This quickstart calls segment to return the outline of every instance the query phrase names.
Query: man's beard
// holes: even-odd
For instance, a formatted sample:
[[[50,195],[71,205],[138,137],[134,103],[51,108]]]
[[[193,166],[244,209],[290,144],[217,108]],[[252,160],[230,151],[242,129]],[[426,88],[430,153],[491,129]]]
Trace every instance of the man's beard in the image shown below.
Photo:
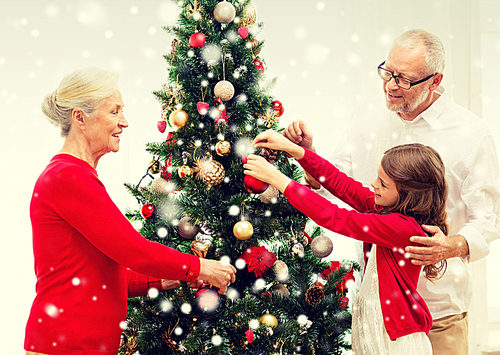
[[[409,101],[406,101],[400,104],[391,104],[386,98],[386,105],[389,110],[398,113],[406,114],[410,114],[416,110],[427,98],[426,94],[426,90],[422,90],[420,94]]]

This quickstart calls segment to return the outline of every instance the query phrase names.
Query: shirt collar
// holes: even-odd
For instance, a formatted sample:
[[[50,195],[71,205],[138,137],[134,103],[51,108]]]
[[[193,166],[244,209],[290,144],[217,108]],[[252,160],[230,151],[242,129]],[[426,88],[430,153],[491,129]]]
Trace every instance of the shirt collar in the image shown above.
[[[422,119],[426,121],[431,127],[443,111],[445,106],[445,101],[442,95],[444,94],[445,90],[443,86],[439,86],[435,91],[439,96],[437,100],[430,106],[413,120],[411,121],[405,121],[400,117],[401,120],[408,124],[416,123]]]

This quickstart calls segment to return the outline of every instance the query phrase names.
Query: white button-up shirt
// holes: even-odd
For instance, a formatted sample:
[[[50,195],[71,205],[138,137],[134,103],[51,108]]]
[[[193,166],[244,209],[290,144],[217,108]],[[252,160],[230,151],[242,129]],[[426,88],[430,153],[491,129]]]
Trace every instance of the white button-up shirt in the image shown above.
[[[449,236],[459,234],[464,236],[468,243],[470,254],[465,258],[453,258],[448,260],[447,270],[442,278],[432,283],[422,275],[417,289],[428,305],[434,319],[465,312],[469,307],[472,291],[471,275],[468,263],[481,259],[489,253],[489,246],[491,241],[500,237],[500,190],[498,160],[492,136],[484,121],[466,109],[458,105],[441,95],[429,108],[412,121],[405,121],[397,114],[388,110],[385,106],[372,106],[356,114],[346,132],[329,160],[350,176],[368,186],[375,178],[380,160],[386,150],[396,145],[416,142],[433,147],[441,156],[444,161],[449,192],[447,205]],[[443,94],[445,88],[439,87],[436,93]]]

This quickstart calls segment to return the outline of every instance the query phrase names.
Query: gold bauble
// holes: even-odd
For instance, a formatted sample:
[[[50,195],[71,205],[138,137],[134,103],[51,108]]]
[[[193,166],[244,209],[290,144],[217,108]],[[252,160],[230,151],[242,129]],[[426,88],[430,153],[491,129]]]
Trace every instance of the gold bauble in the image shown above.
[[[178,129],[182,128],[188,123],[189,119],[188,114],[184,111],[180,109],[179,109],[172,112],[169,117],[169,120],[172,126]]]
[[[193,169],[187,165],[184,165],[178,168],[178,174],[181,179],[184,179],[193,175]]]
[[[246,240],[250,238],[253,234],[253,227],[251,223],[247,221],[243,220],[236,223],[233,228],[233,232],[236,238],[240,240]]]
[[[274,315],[267,313],[266,313],[259,318],[259,321],[264,324],[266,324],[271,327],[275,327],[278,325],[278,321],[276,317]]]
[[[158,160],[154,159],[150,162],[149,167],[149,171],[153,174],[157,174],[160,172],[161,168],[161,164]]]
[[[242,24],[245,26],[249,27],[253,26],[256,22],[256,10],[252,3],[250,3],[244,8],[242,16]]]
[[[222,80],[217,83],[214,88],[214,95],[222,99],[223,101],[227,101],[233,98],[235,90],[234,87],[231,82],[230,82],[226,80]]]
[[[225,156],[229,154],[231,150],[231,146],[229,142],[224,140],[225,141],[219,141],[215,146],[216,154],[220,156]]]
[[[317,257],[322,258],[326,257],[332,253],[333,249],[333,242],[327,236],[321,235],[319,236],[314,238],[311,244],[311,250],[313,254]]]
[[[197,161],[197,163],[199,170],[198,176],[202,179],[202,181],[208,185],[215,186],[221,183],[225,176],[225,170],[222,164],[217,161],[211,159],[203,158]]]
[[[167,194],[172,191],[171,185],[167,180],[160,177],[154,179],[151,184],[150,186],[151,190],[162,193],[163,194]]]
[[[233,21],[236,15],[236,10],[234,6],[230,3],[226,1],[222,1],[215,6],[214,11],[213,13],[215,18],[219,23],[223,24],[227,24]]]

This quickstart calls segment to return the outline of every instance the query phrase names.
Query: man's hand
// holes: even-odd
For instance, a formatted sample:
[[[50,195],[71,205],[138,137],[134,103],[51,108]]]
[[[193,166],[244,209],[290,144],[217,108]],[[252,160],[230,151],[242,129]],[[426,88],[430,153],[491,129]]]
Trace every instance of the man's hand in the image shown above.
[[[299,119],[295,120],[284,130],[283,135],[292,142],[307,149],[311,150],[313,145],[313,134],[308,126],[305,121]]]
[[[408,246],[404,249],[413,264],[422,266],[434,264],[447,259],[455,257],[466,257],[469,253],[468,243],[462,235],[457,235],[450,237],[446,236],[437,226],[431,226],[423,225],[422,228],[426,231],[432,234],[432,237],[428,237],[414,236],[410,238],[411,242],[422,244],[424,246]]]
[[[169,290],[174,289],[180,286],[180,282],[176,280],[172,280],[162,279],[161,282],[163,291],[164,290]]]

